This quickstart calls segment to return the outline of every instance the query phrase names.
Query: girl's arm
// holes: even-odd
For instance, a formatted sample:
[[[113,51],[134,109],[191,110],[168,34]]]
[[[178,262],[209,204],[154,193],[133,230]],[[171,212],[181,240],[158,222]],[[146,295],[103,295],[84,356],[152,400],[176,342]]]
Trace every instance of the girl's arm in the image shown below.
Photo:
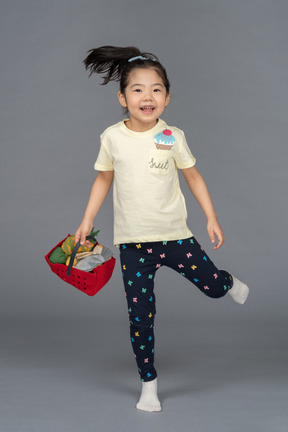
[[[75,244],[81,239],[81,245],[85,245],[89,246],[89,242],[86,243],[86,238],[90,233],[93,225],[93,221],[106,198],[110,189],[113,179],[114,171],[100,171],[97,176],[92,186],[90,195],[88,203],[85,211],[83,219],[80,225],[75,234]]]
[[[224,243],[225,239],[224,234],[219,224],[217,219],[217,215],[215,210],[206,184],[202,176],[198,170],[194,166],[189,168],[181,170],[188,185],[191,191],[195,198],[198,202],[206,216],[207,220],[207,229],[210,239],[213,244],[215,243],[215,234],[218,238],[218,242],[213,248],[214,250],[218,249]]]

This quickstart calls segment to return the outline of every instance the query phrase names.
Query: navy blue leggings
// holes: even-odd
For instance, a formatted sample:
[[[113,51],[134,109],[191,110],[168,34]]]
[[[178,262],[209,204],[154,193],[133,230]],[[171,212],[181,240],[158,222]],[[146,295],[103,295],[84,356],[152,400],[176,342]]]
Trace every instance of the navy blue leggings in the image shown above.
[[[157,269],[163,266],[170,267],[182,275],[194,284],[207,296],[213,298],[223,297],[233,285],[233,280],[229,272],[218,270],[194,237],[186,239],[172,241],[120,244],[120,256],[129,314],[131,340],[141,380],[145,382],[153,380],[158,376],[154,366],[154,320],[156,312],[154,288],[154,279]]]

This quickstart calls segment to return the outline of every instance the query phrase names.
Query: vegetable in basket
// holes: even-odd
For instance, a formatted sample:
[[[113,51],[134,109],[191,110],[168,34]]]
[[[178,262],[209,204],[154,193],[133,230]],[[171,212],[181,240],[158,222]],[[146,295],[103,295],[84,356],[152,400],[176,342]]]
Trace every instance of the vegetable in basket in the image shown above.
[[[66,264],[67,259],[68,257],[61,247],[57,247],[50,255],[49,258],[50,262],[54,264]]]

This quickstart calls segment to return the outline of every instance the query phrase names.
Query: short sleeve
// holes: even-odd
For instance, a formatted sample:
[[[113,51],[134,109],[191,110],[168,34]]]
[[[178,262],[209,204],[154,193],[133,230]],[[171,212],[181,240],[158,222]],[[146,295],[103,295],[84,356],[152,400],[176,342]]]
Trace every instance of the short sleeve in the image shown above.
[[[176,165],[178,169],[184,169],[192,167],[195,165],[196,161],[195,157],[192,154],[186,140],[185,135],[183,131],[177,130],[180,132],[179,135],[179,140],[175,155],[175,159]]]
[[[114,170],[113,165],[113,160],[104,142],[102,135],[101,136],[101,145],[99,153],[96,161],[94,165],[94,169],[100,171],[112,171]]]

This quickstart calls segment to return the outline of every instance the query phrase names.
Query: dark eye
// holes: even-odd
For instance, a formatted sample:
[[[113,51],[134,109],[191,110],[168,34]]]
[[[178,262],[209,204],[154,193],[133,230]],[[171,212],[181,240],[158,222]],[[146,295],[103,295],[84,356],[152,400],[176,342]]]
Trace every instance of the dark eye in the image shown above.
[[[141,92],[141,89],[136,89],[133,91],[137,92]]]
[[[153,90],[155,91],[153,92],[160,92],[162,90],[158,88],[157,88]]]

